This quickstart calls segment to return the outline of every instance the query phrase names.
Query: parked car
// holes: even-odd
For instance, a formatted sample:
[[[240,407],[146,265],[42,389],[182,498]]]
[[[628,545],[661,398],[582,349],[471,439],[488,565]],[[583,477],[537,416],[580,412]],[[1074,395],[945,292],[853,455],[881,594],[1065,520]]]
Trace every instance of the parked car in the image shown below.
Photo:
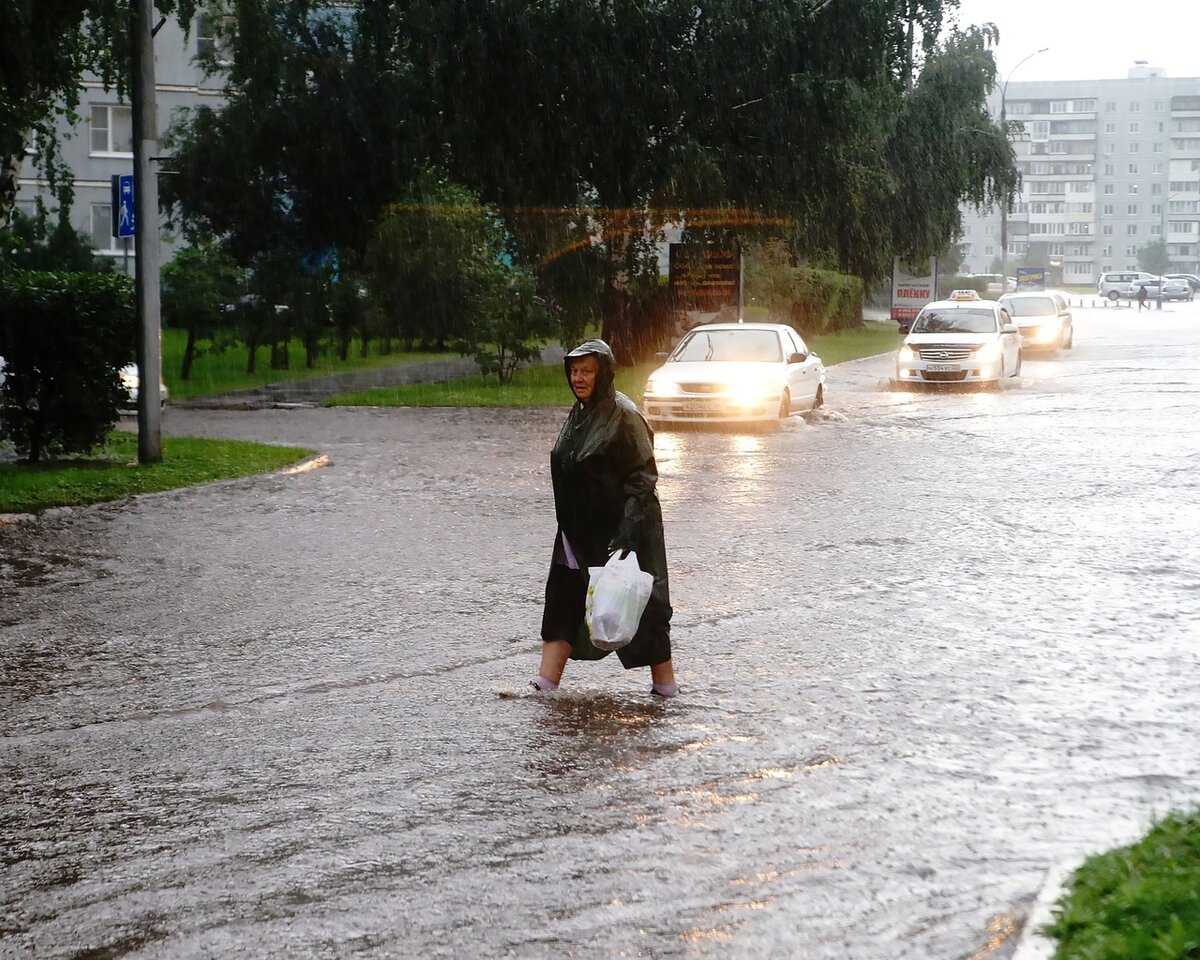
[[[129,364],[120,369],[120,378],[128,394],[129,399],[128,406],[120,408],[122,413],[136,413],[140,389],[140,374],[136,364]],[[160,378],[159,392],[160,406],[165,406],[169,393],[168,388]]]
[[[1023,351],[1069,349],[1073,348],[1073,319],[1066,298],[1055,292],[1025,292],[1004,295],[1000,301],[1020,330]]]
[[[788,325],[763,323],[729,323],[700,325],[688,332],[646,383],[642,410],[652,425],[676,423],[740,423],[782,420],[794,413],[821,407],[825,396],[825,369],[819,357],[810,351],[799,334]]]
[[[1140,290],[1144,288],[1149,299],[1178,300],[1191,300],[1193,296],[1192,288],[1185,280],[1171,280],[1161,277],[1152,277],[1147,279],[1139,279],[1132,282],[1121,292],[1121,296],[1130,299],[1136,299]]]
[[[1120,299],[1131,283],[1137,280],[1146,279],[1152,279],[1154,275],[1144,271],[1123,271],[1121,272],[1110,272],[1102,274],[1098,282],[1098,294],[1113,301]]]
[[[919,313],[897,354],[896,363],[896,380],[901,383],[947,383],[988,382],[998,385],[1003,378],[1019,376],[1021,368],[1021,334],[1006,308],[996,301],[943,300],[928,304]]]
[[[1193,274],[1168,274],[1164,275],[1167,279],[1183,280],[1186,281],[1194,292],[1200,292],[1200,276]]]

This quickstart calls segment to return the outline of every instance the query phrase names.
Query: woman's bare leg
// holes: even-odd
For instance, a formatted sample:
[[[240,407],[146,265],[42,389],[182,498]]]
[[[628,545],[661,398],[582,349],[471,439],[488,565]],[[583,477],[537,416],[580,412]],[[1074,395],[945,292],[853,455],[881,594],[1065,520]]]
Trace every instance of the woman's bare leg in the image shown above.
[[[544,642],[539,672],[539,676],[556,684],[560,682],[572,648],[570,643],[563,640],[548,640]]]

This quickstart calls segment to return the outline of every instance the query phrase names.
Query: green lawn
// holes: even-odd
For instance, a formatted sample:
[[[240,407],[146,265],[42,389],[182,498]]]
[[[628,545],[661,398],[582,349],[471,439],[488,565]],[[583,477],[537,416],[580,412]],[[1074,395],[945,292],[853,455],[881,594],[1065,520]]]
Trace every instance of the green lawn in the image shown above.
[[[571,402],[562,367],[556,365],[528,367],[518,371],[509,385],[499,385],[495,377],[475,376],[434,383],[402,385],[337,396],[325,401],[326,405],[482,407],[514,407],[563,406]],[[896,324],[889,322],[870,322],[863,327],[809,339],[808,343],[827,365],[895,350],[900,342]],[[636,401],[640,401],[646,378],[658,364],[652,362],[618,370],[616,388]]]
[[[1089,960],[1185,960],[1200,957],[1200,811],[1187,815],[1173,814],[1156,825],[1146,836],[1133,845],[1089,858],[1073,875],[1066,894],[1055,908],[1056,920],[1046,931],[1058,940],[1055,959],[1082,958]]]
[[[160,464],[138,465],[136,434],[114,430],[107,445],[89,456],[35,464],[0,463],[0,513],[27,513],[62,505],[80,505],[108,501],[139,493],[156,492],[218,480],[251,475],[284,467],[308,456],[313,451],[241,441],[163,437],[163,460]]]
[[[215,394],[280,382],[355,370],[396,365],[401,363],[458,356],[453,353],[411,353],[397,352],[381,356],[372,342],[370,354],[365,358],[360,356],[359,341],[353,341],[346,361],[342,362],[332,353],[321,355],[312,369],[305,368],[305,353],[301,342],[295,339],[289,343],[289,368],[285,370],[270,369],[270,351],[268,347],[259,347],[256,352],[256,373],[245,373],[248,351],[243,344],[218,352],[213,352],[213,343],[201,340],[189,379],[183,382],[180,377],[183,356],[186,344],[186,331],[168,328],[162,331],[162,371],[172,399],[178,399]]]

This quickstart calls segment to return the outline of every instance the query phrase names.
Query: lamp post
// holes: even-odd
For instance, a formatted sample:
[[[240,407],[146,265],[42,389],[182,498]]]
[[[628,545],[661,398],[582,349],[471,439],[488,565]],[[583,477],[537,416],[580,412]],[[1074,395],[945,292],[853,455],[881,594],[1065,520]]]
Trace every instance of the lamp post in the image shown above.
[[[1007,198],[1002,203],[1001,236],[1001,283],[1002,291],[1007,292],[1008,264],[1008,224],[1009,202]],[[1050,48],[1046,47],[1032,53],[1021,60],[1010,71],[1002,87],[1000,118],[1000,125],[1007,139],[1008,134],[1006,124],[1006,101],[1007,87],[1013,74],[1024,62],[1041,53],[1045,52]]]

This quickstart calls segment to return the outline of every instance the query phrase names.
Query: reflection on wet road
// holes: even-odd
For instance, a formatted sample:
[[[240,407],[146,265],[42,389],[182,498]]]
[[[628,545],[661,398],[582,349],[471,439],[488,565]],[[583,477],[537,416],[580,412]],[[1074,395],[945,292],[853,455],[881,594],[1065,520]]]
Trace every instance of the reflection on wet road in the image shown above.
[[[875,359],[830,370],[829,410],[770,434],[665,433],[658,441],[682,697],[651,703],[647,671],[622,672],[615,660],[571,665],[562,694],[527,697],[553,525],[546,456],[563,411],[296,410],[241,413],[167,412],[169,431],[305,444],[329,454],[331,466],[299,475],[234,481],[0,527],[0,837],[0,952],[17,956],[262,957],[1001,957],[1047,866],[1136,836],[1153,815],[1200,801],[1198,628],[1200,611],[1200,310],[1186,304],[1142,320],[1128,311],[1080,311],[1074,352],[1026,363],[1022,384],[994,393],[904,393],[879,389],[891,365]]]

